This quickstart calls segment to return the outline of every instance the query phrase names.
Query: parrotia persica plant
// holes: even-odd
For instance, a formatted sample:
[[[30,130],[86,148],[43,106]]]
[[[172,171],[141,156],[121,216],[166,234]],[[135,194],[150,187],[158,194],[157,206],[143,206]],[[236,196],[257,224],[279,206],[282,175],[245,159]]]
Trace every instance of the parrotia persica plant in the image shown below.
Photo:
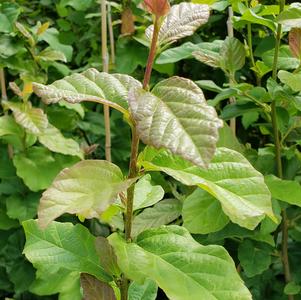
[[[69,75],[46,86],[47,78],[32,80],[26,85],[22,91],[13,83],[10,88],[21,98],[22,102],[4,100],[2,104],[7,114],[0,118],[0,135],[5,137],[16,131],[24,138],[17,140],[5,140],[15,148],[13,160],[18,175],[32,191],[46,189],[39,200],[37,220],[30,219],[23,222],[26,239],[24,254],[37,270],[34,290],[40,295],[47,294],[48,282],[56,282],[56,291],[62,299],[88,299],[153,300],[160,296],[175,300],[248,300],[253,298],[247,286],[254,289],[254,299],[265,299],[259,291],[261,282],[251,279],[273,265],[274,273],[284,277],[279,299],[291,299],[300,292],[300,272],[292,276],[288,256],[288,227],[296,225],[293,237],[300,241],[300,230],[296,224],[299,214],[293,215],[292,205],[300,206],[300,187],[297,176],[300,169],[300,130],[300,90],[301,28],[297,20],[301,20],[300,4],[285,7],[283,0],[277,5],[261,5],[255,1],[194,1],[172,5],[166,0],[144,0],[143,7],[153,24],[146,28],[143,43],[149,46],[143,82],[125,74],[101,72],[94,68]],[[110,108],[110,112],[123,117],[123,125],[131,129],[130,161],[128,171],[108,160],[85,159],[85,154],[76,141],[65,137],[50,122],[42,109],[33,107],[28,98],[32,91],[47,105],[56,104],[80,112],[82,101]],[[179,76],[168,77],[152,76],[154,64],[171,63],[193,57],[208,68],[219,69],[228,82],[222,88],[210,80],[193,81]],[[229,23],[229,36],[224,40],[195,44],[188,42],[179,44],[179,40],[193,35],[209,18],[212,11],[223,11],[230,3],[235,15]],[[41,76],[55,60],[65,61],[65,56],[51,49],[37,51],[37,46],[50,24],[39,24],[29,31],[17,22],[18,33],[24,36],[27,51],[31,52],[35,62],[32,73]],[[245,129],[258,121],[254,128],[265,137],[265,144],[258,145],[258,151],[240,145],[235,137],[233,122],[234,117],[241,117]],[[53,173],[62,169],[52,182],[36,182],[36,173],[26,177],[26,168],[32,168],[30,157],[41,157],[44,161],[34,166]],[[264,28],[258,34],[263,40],[254,55],[252,36],[253,24]],[[86,224],[92,221],[96,224],[105,224],[108,230],[95,236]],[[244,44],[232,35],[233,25],[236,30],[243,33]],[[201,88],[209,90],[214,99],[207,101]],[[72,223],[68,221],[68,214],[75,214],[79,220]],[[245,82],[248,77],[256,79],[257,87]],[[245,73],[241,71],[246,63],[246,57],[251,61]],[[263,38],[269,30],[273,39],[268,41]],[[226,246],[219,240],[229,237],[231,241]],[[73,160],[64,161],[64,155],[72,156]],[[272,279],[270,272],[262,282]],[[289,32],[285,39],[286,45],[281,45],[281,40]],[[57,156],[49,156],[49,150],[55,152]],[[230,246],[236,243],[240,243],[238,248]],[[217,5],[209,8],[207,2]],[[226,123],[231,119],[231,129]],[[80,284],[82,289],[73,289]]]

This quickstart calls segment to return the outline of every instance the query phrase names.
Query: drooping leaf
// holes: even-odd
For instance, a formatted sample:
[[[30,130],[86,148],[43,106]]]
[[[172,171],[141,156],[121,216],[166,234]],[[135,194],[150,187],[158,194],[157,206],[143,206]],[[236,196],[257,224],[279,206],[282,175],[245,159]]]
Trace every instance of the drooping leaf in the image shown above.
[[[48,125],[48,120],[42,109],[37,108],[33,108],[30,102],[22,103],[17,103],[5,101],[3,105],[13,111],[14,116],[17,123],[26,129],[30,132],[34,134],[40,134]]]
[[[44,230],[40,229],[36,220],[30,220],[23,222],[23,225],[26,237],[26,244],[23,252],[27,258],[36,268],[42,272],[46,271],[50,274],[57,273],[62,268],[72,271],[90,274],[105,282],[111,282],[111,277],[103,270],[98,261],[98,257],[94,246],[95,238],[85,227],[79,224],[75,225],[68,223],[63,223],[53,222]]]
[[[173,5],[170,11],[164,20],[160,29],[158,40],[158,44],[161,46],[172,43],[181,38],[192,35],[202,24],[206,23],[209,17],[209,6],[205,5],[195,4],[184,2],[177,5]],[[153,31],[153,24],[146,29],[146,35],[149,40],[151,40]]]
[[[245,63],[245,59],[246,55],[244,45],[237,39],[233,37],[227,37],[222,46],[220,52],[220,62],[221,68],[227,71],[231,74],[233,74],[238,70],[239,70],[243,67]]]
[[[217,246],[203,246],[196,242],[190,235],[186,229],[178,226],[165,226],[160,228],[147,230],[138,236],[137,240],[137,244],[131,243],[126,243],[118,234],[114,234],[109,237],[109,241],[114,248],[118,259],[118,264],[127,277],[141,283],[148,278],[154,280],[170,299],[177,300],[189,299],[194,300],[204,299],[231,300],[247,300],[251,299],[251,295],[236,272],[234,263],[223,247]]]
[[[252,277],[261,273],[268,269],[271,263],[271,248],[265,244],[252,242],[251,240],[245,240],[240,245],[238,249],[238,257],[245,273],[248,277]]]
[[[41,97],[44,102],[48,104],[52,103],[56,103],[61,100],[64,100],[71,103],[78,103],[84,101],[88,101],[97,102],[111,106],[124,113],[126,113],[128,93],[129,88],[141,87],[141,84],[136,80],[128,75],[118,74],[113,75],[103,72],[104,73],[99,72],[95,69],[89,69],[81,73],[68,76],[63,79],[56,81],[50,85],[43,85],[38,83],[34,83],[33,87],[36,94]]]
[[[91,275],[86,273],[82,273],[80,276],[80,280],[82,288],[83,288],[84,300],[116,300],[115,296],[114,291],[110,285],[104,282],[99,281],[98,279]]]
[[[140,284],[136,282],[135,281],[130,284],[128,292],[128,300],[155,300],[157,296],[157,290],[158,288],[155,282],[151,280],[147,279],[146,279],[144,283]]]
[[[229,219],[224,213],[221,206],[220,202],[211,195],[205,191],[200,189],[196,189],[193,193],[186,198],[183,205],[183,220],[184,222],[183,226],[189,230],[189,232],[197,234],[207,234],[213,232],[218,231],[225,227],[229,221]]]
[[[55,50],[49,49],[51,48],[46,48],[37,55],[36,58],[43,61],[61,61],[66,63],[67,61],[67,60],[63,52]]]
[[[173,177],[179,181],[187,185],[196,185],[205,190],[220,201],[224,213],[229,217],[231,221],[249,229],[254,229],[258,224],[266,215],[277,222],[272,210],[271,199],[270,193],[264,182],[262,174],[255,170],[249,162],[239,152],[225,148],[217,148],[215,155],[207,169],[203,169],[193,165],[187,161],[178,156],[172,155],[165,150],[157,150],[147,147],[140,157],[139,162],[147,171],[162,171]]]
[[[267,175],[266,177],[265,175],[265,181],[271,193],[273,198],[283,201],[287,203],[301,207],[301,186],[297,181],[287,180],[281,179],[275,176],[271,175]]]
[[[82,159],[83,157],[83,152],[80,148],[79,144],[74,140],[70,138],[65,138],[61,132],[55,127],[49,123],[47,127],[42,132],[38,137],[39,142],[49,149],[50,150],[54,152],[61,153],[61,154],[77,156]]]
[[[138,215],[134,217],[132,228],[132,236],[136,236],[146,229],[159,227],[162,225],[168,224],[178,218],[181,214],[182,205],[179,200],[175,199],[164,199],[152,207],[146,209]]]
[[[49,187],[51,183],[55,177],[63,168],[74,164],[78,159],[74,157],[68,156],[58,155],[60,154],[52,155],[48,149],[40,147],[30,147],[30,151],[26,153],[17,153],[13,158],[13,162],[17,170],[17,174],[32,191],[38,191]]]
[[[64,213],[78,214],[82,217],[87,218],[99,218],[100,214],[114,201],[119,193],[127,189],[136,179],[131,179],[125,180],[121,170],[115,165],[107,161],[97,160],[86,160],[78,163],[70,168],[65,169],[59,173],[49,188],[43,193],[38,211],[39,225],[44,228],[52,221]]]
[[[222,122],[218,119],[215,109],[207,105],[202,90],[190,80],[177,77],[172,77],[162,81],[153,88],[152,92],[147,92],[143,90],[134,90],[129,97],[129,104],[132,115],[137,124],[137,130],[142,141],[147,144],[159,148],[164,147],[201,167],[206,167],[214,154],[216,142],[218,138],[218,128],[222,126]]]
[[[164,196],[164,192],[163,188],[159,185],[155,186],[151,184],[151,178],[150,174],[147,174],[144,176],[136,183],[134,193],[134,210],[136,210],[150,206],[154,205],[155,204],[161,200]]]

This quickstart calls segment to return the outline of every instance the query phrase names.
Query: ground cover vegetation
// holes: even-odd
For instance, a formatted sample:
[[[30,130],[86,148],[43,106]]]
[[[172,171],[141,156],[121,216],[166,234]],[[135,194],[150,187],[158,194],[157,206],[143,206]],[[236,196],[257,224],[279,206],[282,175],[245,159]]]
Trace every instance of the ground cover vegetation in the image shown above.
[[[91,299],[151,300],[160,299],[264,300],[301,299],[300,247],[301,243],[301,131],[301,5],[297,2],[274,1],[200,0],[185,1],[145,0],[102,1],[56,0],[26,1],[0,1],[0,71],[1,93],[0,128],[0,299],[58,299],[62,300]]]

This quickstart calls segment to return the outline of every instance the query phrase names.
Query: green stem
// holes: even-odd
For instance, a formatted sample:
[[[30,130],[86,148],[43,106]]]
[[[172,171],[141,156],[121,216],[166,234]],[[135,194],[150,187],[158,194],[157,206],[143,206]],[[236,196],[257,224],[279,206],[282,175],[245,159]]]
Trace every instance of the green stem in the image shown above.
[[[291,281],[291,276],[288,255],[288,220],[285,208],[282,211],[282,227],[281,225],[282,233],[282,260],[284,272],[285,280],[286,284]],[[279,178],[283,178],[283,171],[281,157],[281,147],[277,119],[276,102],[274,99],[271,105],[271,113],[273,129],[275,145],[275,150],[277,170],[277,174]],[[280,45],[281,41],[282,29],[282,25],[278,23],[276,38],[275,50],[274,57],[272,75],[273,80],[277,81],[277,75],[278,67],[277,69]],[[285,5],[285,0],[280,0],[280,14],[283,10]],[[288,300],[294,300],[294,295],[288,295]]]

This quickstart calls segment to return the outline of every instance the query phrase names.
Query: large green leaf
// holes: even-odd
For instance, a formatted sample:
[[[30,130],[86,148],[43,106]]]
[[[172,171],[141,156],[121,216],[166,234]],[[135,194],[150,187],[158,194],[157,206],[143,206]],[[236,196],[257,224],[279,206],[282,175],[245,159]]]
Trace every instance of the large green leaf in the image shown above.
[[[168,224],[178,218],[181,214],[182,205],[180,201],[176,199],[164,199],[152,207],[146,209],[141,213],[134,218],[132,226],[132,236],[136,236],[143,231],[150,228],[155,228],[164,225]]]
[[[74,140],[70,138],[65,138],[61,132],[55,127],[49,123],[48,125],[38,137],[39,142],[49,149],[49,150],[67,155],[72,155],[80,157],[78,158],[83,158],[83,152],[80,148],[79,144]]]
[[[64,169],[55,179],[50,187],[43,193],[38,211],[39,225],[45,227],[56,218],[65,213],[78,214],[82,217],[87,218],[99,218],[100,214],[114,201],[119,193],[127,189],[136,179],[131,179],[125,180],[121,170],[115,165],[107,161],[97,160],[86,160],[78,163],[70,168]]]
[[[229,218],[225,214],[222,209],[220,202],[211,195],[205,191],[200,189],[196,189],[193,193],[186,198],[183,205],[183,219],[184,223],[183,226],[188,229],[192,233],[207,234],[213,232],[218,231],[225,227],[229,221]]]
[[[151,280],[147,279],[146,279],[144,283],[140,284],[134,281],[129,287],[128,294],[128,300],[155,300],[157,296],[157,290],[158,288],[155,282]]]
[[[265,181],[268,187],[271,192],[273,198],[283,201],[287,203],[301,207],[301,186],[297,181],[287,180],[281,179],[273,175],[267,175],[269,176],[265,176]]]
[[[48,149],[40,147],[31,147],[27,153],[21,153],[15,154],[13,158],[13,162],[17,170],[17,174],[32,191],[36,191],[48,188],[51,183],[57,174],[65,167],[72,165],[79,160],[78,158],[56,154],[52,155]]]
[[[301,73],[291,73],[287,71],[283,70],[280,70],[278,73],[278,77],[282,83],[286,84],[287,85],[295,92],[300,92],[301,90]]]
[[[57,273],[62,268],[72,271],[88,273],[95,276],[100,280],[107,282],[111,282],[111,277],[103,270],[98,261],[99,260],[94,246],[95,238],[89,231],[89,230],[80,224],[74,225],[70,223],[63,223],[53,222],[47,229],[43,230],[40,229],[36,220],[30,220],[23,222],[23,225],[26,237],[26,244],[23,252],[29,261],[32,262],[35,267],[42,272],[46,271],[50,274]]]
[[[17,103],[5,101],[4,103],[3,101],[4,106],[8,108],[13,111],[13,114],[17,123],[26,129],[31,133],[36,134],[40,134],[48,125],[48,120],[42,109],[37,108],[33,108],[30,102],[22,103]]]
[[[158,42],[160,46],[172,43],[181,38],[192,35],[201,25],[207,22],[210,14],[210,9],[208,5],[193,4],[191,3],[184,2],[177,5],[173,5],[170,10],[168,14],[165,18],[160,29],[159,33]],[[153,24],[146,29],[146,35],[148,39],[152,39],[153,29]]]
[[[187,185],[196,185],[207,191],[213,196],[220,201],[223,211],[229,217],[231,221],[249,229],[254,229],[263,218],[267,215],[277,222],[273,213],[272,209],[270,192],[264,182],[263,176],[256,170],[252,166],[239,152],[225,148],[218,148],[212,161],[209,165],[207,169],[202,169],[184,160],[178,156],[172,155],[165,150],[157,150],[147,147],[140,157],[139,162],[147,170],[162,171],[173,177],[179,181]]]
[[[111,106],[124,113],[126,113],[128,93],[130,88],[141,87],[141,84],[136,80],[128,75],[118,74],[113,74],[113,75],[103,72],[99,72],[95,69],[89,69],[81,73],[68,76],[49,85],[43,85],[38,83],[34,83],[34,92],[41,97],[44,102],[48,103],[55,103],[61,100],[65,100],[71,103],[78,103],[84,101],[88,101],[97,102]]]
[[[131,279],[142,283],[147,278],[154,280],[170,299],[177,300],[189,299],[194,300],[204,299],[213,300],[247,300],[251,299],[251,295],[236,272],[234,263],[229,255],[223,247],[217,246],[203,246],[196,242],[190,235],[186,229],[178,226],[165,226],[160,228],[147,230],[138,236],[137,240],[137,244],[131,243],[126,243],[118,234],[114,234],[109,237],[110,242],[114,248],[118,259],[118,264],[125,274]]]
[[[279,14],[276,20],[279,23],[292,28],[301,28],[301,9],[296,7],[290,7]]]
[[[206,167],[214,155],[215,147],[218,137],[218,128],[222,126],[222,122],[217,116],[215,109],[207,104],[202,91],[199,87],[190,80],[178,77],[172,77],[162,81],[153,88],[152,92],[147,92],[141,89],[132,90],[131,94],[129,97],[129,103],[132,115],[137,124],[137,130],[142,141],[147,144],[159,148],[164,147],[201,167]]]
[[[154,205],[155,204],[161,200],[164,196],[164,192],[163,188],[159,185],[152,185],[151,181],[151,177],[150,174],[147,174],[144,176],[136,183],[134,193],[134,210],[136,210],[150,206]]]

